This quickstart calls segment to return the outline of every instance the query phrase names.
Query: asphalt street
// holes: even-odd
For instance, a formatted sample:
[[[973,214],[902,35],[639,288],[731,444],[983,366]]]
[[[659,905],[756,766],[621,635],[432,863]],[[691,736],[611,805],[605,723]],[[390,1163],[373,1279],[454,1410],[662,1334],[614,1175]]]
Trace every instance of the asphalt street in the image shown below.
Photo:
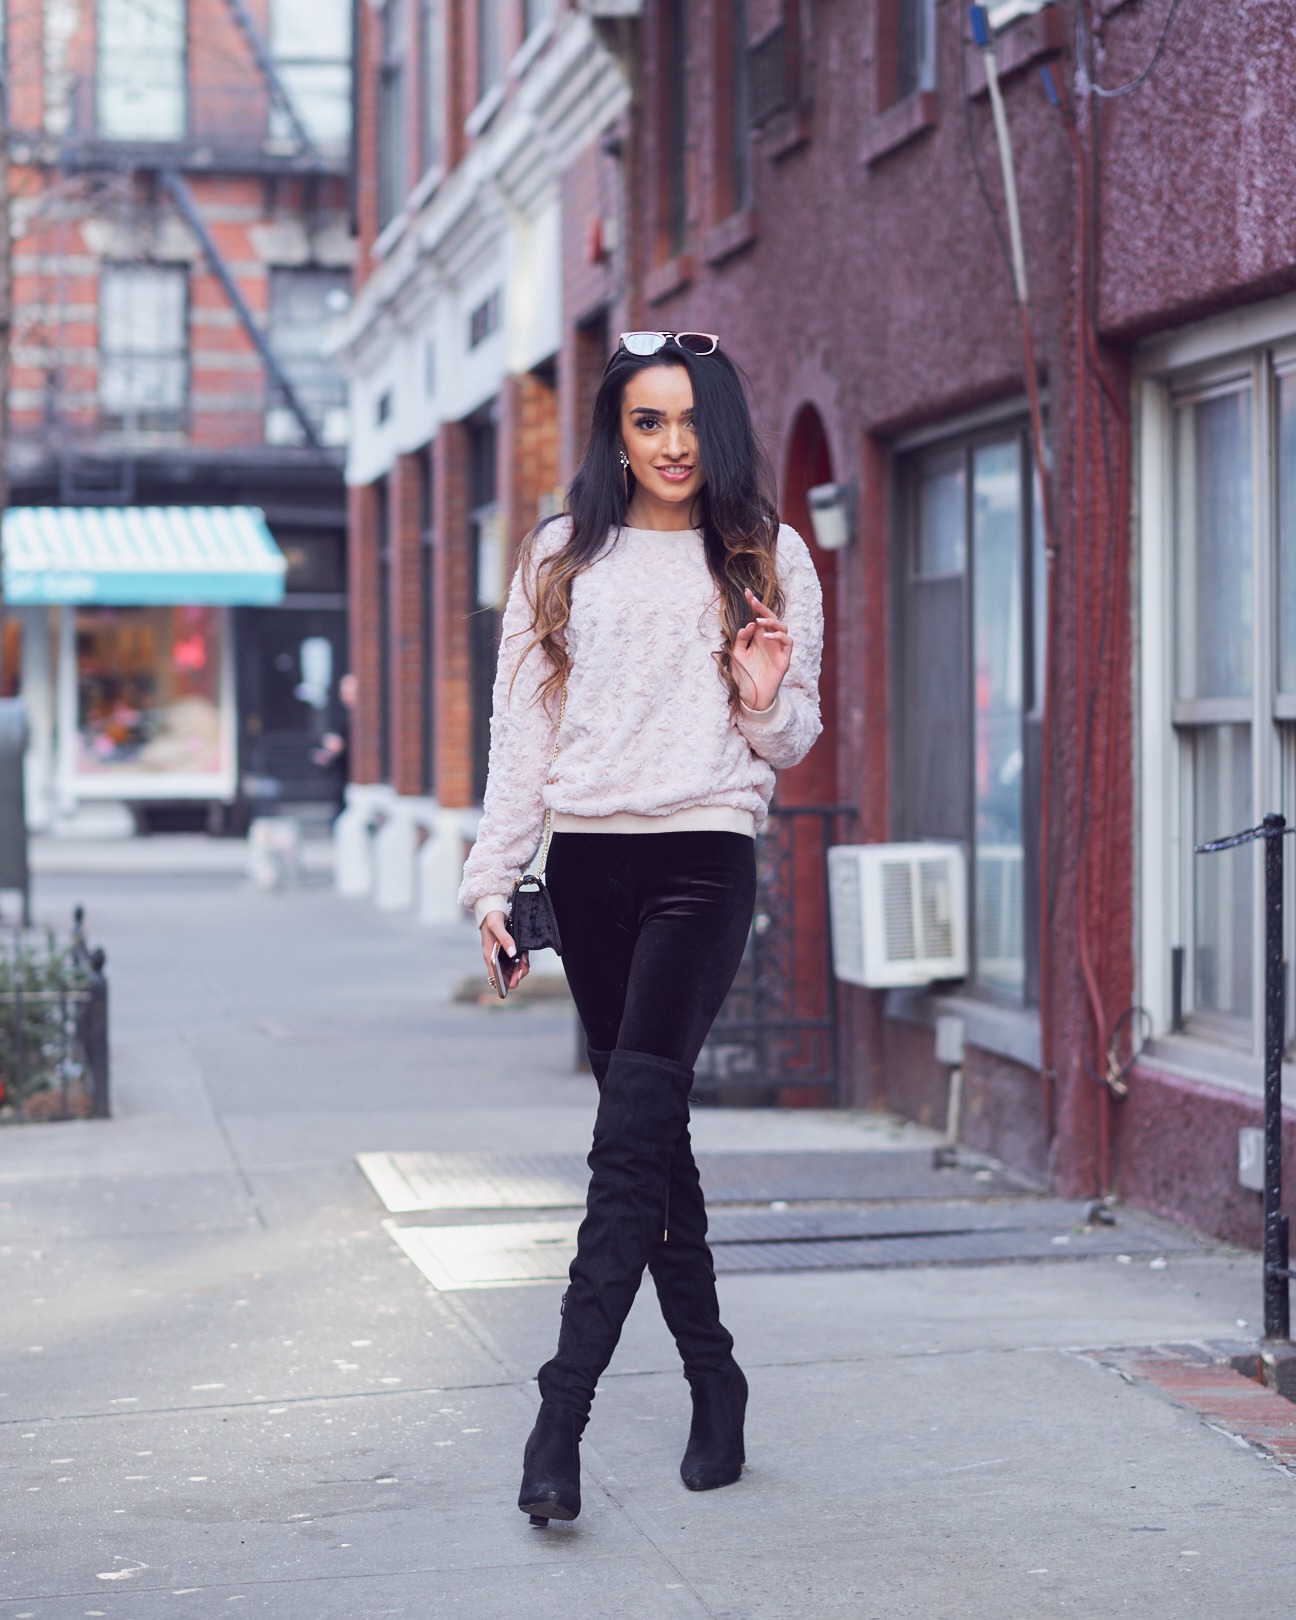
[[[335,896],[317,871],[296,891],[265,894],[199,850],[186,859],[49,861],[36,887],[38,917],[61,925],[79,900],[110,960],[115,1118],[0,1128],[0,1469],[5,1501],[0,1620],[240,1615],[310,1620],[469,1616],[476,1620],[776,1620],[1286,1619],[1296,1579],[1296,1481],[1274,1454],[1139,1373],[1148,1354],[1203,1356],[1256,1334],[1259,1264],[1132,1215],[1109,1233],[1086,1233],[1077,1210],[1042,1203],[989,1167],[931,1180],[929,1134],[877,1116],[698,1110],[694,1136],[726,1191],[722,1304],[752,1386],[746,1473],[732,1489],[691,1496],[676,1473],[688,1426],[687,1391],[651,1294],[642,1293],[598,1399],[584,1450],[586,1509],[575,1525],[533,1530],[514,1505],[521,1449],[537,1399],[533,1376],[556,1336],[570,1166],[588,1144],[593,1082],[574,1071],[572,1012],[560,1002],[501,1009],[453,1000],[454,985],[476,964],[471,928],[432,929]],[[847,1178],[830,1198],[812,1198],[815,1165]],[[918,1253],[869,1247],[917,1235],[930,1245]],[[390,1167],[416,1188],[400,1205]]]

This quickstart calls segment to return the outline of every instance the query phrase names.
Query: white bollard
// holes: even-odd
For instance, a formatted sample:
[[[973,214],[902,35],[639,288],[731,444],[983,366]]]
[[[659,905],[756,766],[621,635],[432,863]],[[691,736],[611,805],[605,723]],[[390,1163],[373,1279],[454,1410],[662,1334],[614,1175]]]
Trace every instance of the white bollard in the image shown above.
[[[421,921],[430,924],[457,923],[463,916],[457,897],[463,874],[465,847],[462,810],[433,807],[424,823],[431,831],[418,856],[418,914]]]
[[[296,818],[284,816],[254,818],[248,833],[248,858],[249,874],[255,887],[262,890],[280,889],[300,881],[302,876],[301,843],[301,826]]]
[[[376,812],[390,802],[392,795],[389,786],[350,783],[345,790],[345,807],[334,823],[333,829],[335,889],[340,896],[355,898],[368,896],[373,889],[372,830]]]
[[[373,839],[373,897],[377,909],[385,911],[410,910],[415,902],[415,868],[418,840],[418,823],[409,805],[397,797],[387,807],[387,817]]]

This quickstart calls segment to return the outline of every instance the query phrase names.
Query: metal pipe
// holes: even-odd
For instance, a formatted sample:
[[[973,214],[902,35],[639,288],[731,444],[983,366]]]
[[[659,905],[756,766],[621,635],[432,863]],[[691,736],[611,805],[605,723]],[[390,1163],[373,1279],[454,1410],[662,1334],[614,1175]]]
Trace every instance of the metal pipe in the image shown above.
[[[1283,839],[1290,831],[1282,814],[1269,813],[1260,825],[1196,846],[1196,854],[1213,854],[1263,839],[1265,846],[1265,1001],[1264,1072],[1263,1300],[1265,1323],[1264,1344],[1287,1347],[1290,1343],[1290,1305],[1289,1220],[1282,1212],[1282,1066],[1285,1026],[1284,900],[1283,889]]]
[[[1290,1339],[1289,1259],[1289,1224],[1281,1209],[1282,1175],[1282,1062],[1285,1027],[1285,995],[1283,949],[1284,917],[1283,875],[1285,818],[1278,813],[1264,817],[1265,871],[1265,977],[1264,1176],[1264,1313],[1266,1342],[1284,1342]]]
[[[301,426],[309,447],[316,449],[321,447],[317,429],[243,296],[242,292],[226,265],[186,183],[176,169],[164,168],[160,171],[160,180],[202,248],[210,269],[222,287],[244,330],[256,349],[268,373]]]

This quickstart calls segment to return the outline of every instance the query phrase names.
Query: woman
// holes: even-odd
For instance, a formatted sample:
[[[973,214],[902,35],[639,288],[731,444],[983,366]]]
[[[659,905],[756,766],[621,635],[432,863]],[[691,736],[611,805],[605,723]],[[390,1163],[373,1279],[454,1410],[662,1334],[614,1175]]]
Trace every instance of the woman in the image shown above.
[[[507,973],[509,989],[528,972],[506,928],[510,888],[549,836],[547,880],[563,943],[563,958],[599,1088],[588,1195],[553,1358],[539,1370],[541,1409],[526,1447],[519,1507],[537,1523],[579,1514],[579,1436],[646,1267],[691,1385],[693,1421],[680,1473],[690,1490],[730,1485],[741,1474],[747,1386],[719,1314],[702,1191],[687,1128],[693,1065],[738,968],[750,927],[755,893],[754,836],[765,816],[777,769],[800,762],[820,731],[817,688],[823,610],[806,544],[776,517],[740,376],[710,334],[629,333],[622,336],[598,390],[586,456],[571,484],[568,513],[539,527],[527,541],[504,616],[484,813],[459,898],[478,918],[488,975]]]

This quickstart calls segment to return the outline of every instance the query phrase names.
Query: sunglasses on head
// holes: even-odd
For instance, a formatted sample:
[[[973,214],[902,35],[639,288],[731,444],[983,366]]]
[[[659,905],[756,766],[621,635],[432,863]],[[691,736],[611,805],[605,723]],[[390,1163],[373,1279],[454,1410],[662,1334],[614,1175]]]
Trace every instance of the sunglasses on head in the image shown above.
[[[619,347],[637,357],[648,357],[658,354],[669,342],[696,356],[705,356],[715,353],[719,344],[718,335],[693,332],[667,332],[639,331],[620,334]]]

